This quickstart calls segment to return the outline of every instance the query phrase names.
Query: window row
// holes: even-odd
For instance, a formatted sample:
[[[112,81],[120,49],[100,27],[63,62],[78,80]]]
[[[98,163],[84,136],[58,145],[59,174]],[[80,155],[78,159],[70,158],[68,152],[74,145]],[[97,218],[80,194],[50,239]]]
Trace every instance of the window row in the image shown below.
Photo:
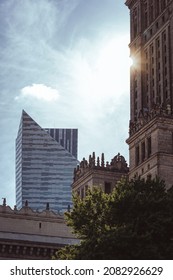
[[[87,185],[84,186],[86,187],[82,187],[77,190],[77,195],[80,196],[81,199],[84,199],[86,195],[88,190],[89,190],[89,186]],[[104,182],[103,190],[106,194],[110,194],[112,191],[112,183],[110,182]]]
[[[144,86],[146,94],[147,96],[149,92],[152,92],[152,98],[159,98],[160,102],[165,102],[168,97],[168,92],[169,82],[168,78],[169,68],[169,60],[168,37],[166,29],[149,47],[145,49],[144,54],[144,62],[145,60],[144,69]],[[157,95],[156,97],[156,93],[157,91]],[[148,105],[147,103],[146,106]]]
[[[148,137],[147,139],[143,141],[139,144],[136,146],[135,151],[135,163],[137,167],[140,163],[141,163],[146,159],[150,157],[152,153],[152,148],[151,137]]]
[[[144,28],[145,28],[157,18],[164,10],[169,3],[171,1],[165,0],[144,0],[143,3],[142,7],[144,19]]]
[[[133,39],[137,36],[140,31],[140,19],[139,21],[140,13],[140,9],[142,9],[142,29],[144,30],[155,21],[158,16],[161,15],[167,6],[171,1],[172,0],[142,0],[144,1],[139,1],[141,2],[141,6],[135,6],[132,11],[131,14],[131,24],[132,28],[131,31],[132,39]],[[159,27],[159,23],[157,20],[156,25],[156,29],[160,28]],[[151,27],[150,31],[150,35],[154,34],[153,33],[153,29]],[[165,18],[163,14],[162,17],[162,22],[165,22]]]

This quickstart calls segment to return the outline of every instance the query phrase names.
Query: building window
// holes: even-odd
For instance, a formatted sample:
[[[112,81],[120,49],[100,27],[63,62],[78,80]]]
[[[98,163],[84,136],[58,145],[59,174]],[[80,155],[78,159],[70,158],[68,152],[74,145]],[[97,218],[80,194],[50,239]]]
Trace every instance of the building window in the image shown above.
[[[167,100],[168,97],[168,93],[166,89],[165,96]]]
[[[148,5],[146,0],[144,3],[144,28],[147,28],[148,24]]]
[[[156,6],[156,16],[158,16],[160,12],[160,0],[156,0],[156,4],[155,2]]]
[[[138,30],[138,21],[137,23],[138,19],[138,15],[137,8],[138,7],[134,8],[133,13],[133,37],[135,38],[137,36]]]
[[[145,159],[145,142],[142,142],[141,147],[141,157],[142,163]]]
[[[147,149],[148,151],[147,156],[150,157],[151,155],[152,150],[151,147],[151,138],[150,136],[147,140]]]
[[[161,79],[160,74],[159,72],[158,78],[159,82]]]
[[[85,188],[85,196],[87,194],[88,190],[88,185],[86,185]]]
[[[81,199],[84,199],[84,188],[82,188],[81,191]]]
[[[77,190],[77,195],[80,196],[80,189]]]
[[[166,6],[166,0],[162,0],[161,4],[162,6],[162,10],[164,10]]]
[[[135,149],[135,158],[136,166],[138,166],[139,162],[139,147],[138,145]]]
[[[105,193],[110,194],[111,192],[111,183],[105,182]]]
[[[154,12],[153,1],[151,0],[150,7],[150,24],[154,19]]]
[[[160,47],[160,41],[158,37],[157,42],[157,47]]]

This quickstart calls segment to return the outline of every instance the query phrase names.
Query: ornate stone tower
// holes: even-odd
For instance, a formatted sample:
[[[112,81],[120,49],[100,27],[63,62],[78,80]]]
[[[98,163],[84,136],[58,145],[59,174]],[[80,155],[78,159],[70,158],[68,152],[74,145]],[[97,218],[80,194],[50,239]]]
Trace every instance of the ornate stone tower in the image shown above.
[[[105,193],[109,193],[113,190],[117,183],[122,177],[126,177],[128,174],[129,169],[127,165],[126,161],[124,157],[118,153],[111,161],[110,163],[108,162],[107,161],[105,165],[104,155],[103,152],[100,159],[98,156],[96,160],[95,153],[94,151],[92,157],[90,154],[88,162],[84,157],[83,159],[74,171],[74,177],[73,181],[72,188],[73,193],[77,193],[82,198],[84,198],[88,189],[92,189],[94,187],[98,187],[102,189]]]
[[[126,0],[126,4],[130,10],[130,30],[131,34],[130,47],[131,56],[133,60],[133,66],[131,67],[130,104],[130,113],[129,138],[126,140],[129,146],[130,156],[130,170],[129,177],[132,178],[136,175],[143,178],[159,176],[160,178],[164,179],[168,187],[173,185],[173,0]]]

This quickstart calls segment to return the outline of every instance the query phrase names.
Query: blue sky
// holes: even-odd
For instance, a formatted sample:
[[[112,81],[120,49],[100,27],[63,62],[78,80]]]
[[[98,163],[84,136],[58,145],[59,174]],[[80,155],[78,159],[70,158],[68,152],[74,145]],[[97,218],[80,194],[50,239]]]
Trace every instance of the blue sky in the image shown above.
[[[41,127],[78,128],[79,137],[78,148],[78,159],[87,158],[94,150],[99,157],[103,151],[108,162],[119,152],[128,160],[128,147],[125,141],[128,136],[129,108],[129,67],[130,63],[128,46],[129,40],[129,12],[123,0],[28,0],[0,0],[0,129],[1,133],[0,140],[0,199],[6,196],[8,205],[15,206],[15,141],[23,108]]]

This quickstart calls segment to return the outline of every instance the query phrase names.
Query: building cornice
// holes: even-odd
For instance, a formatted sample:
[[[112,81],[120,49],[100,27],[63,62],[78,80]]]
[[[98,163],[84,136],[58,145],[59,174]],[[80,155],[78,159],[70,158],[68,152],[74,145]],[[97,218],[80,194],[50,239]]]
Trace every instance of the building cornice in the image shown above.
[[[125,5],[128,6],[129,10],[138,0],[126,0]]]
[[[104,172],[106,174],[107,172],[116,173],[127,173],[129,169],[128,169],[126,161],[124,157],[118,153],[111,161],[109,164],[108,160],[105,165],[104,155],[102,152],[101,161],[99,157],[95,158],[95,153],[94,151],[92,157],[90,154],[88,162],[84,157],[83,159],[74,171],[74,178],[72,186],[74,186],[75,182],[78,181],[79,183],[79,179],[89,175],[95,170],[98,173]]]
[[[60,223],[64,223],[64,216],[58,213],[57,214],[54,212],[50,210],[44,210],[41,212],[35,211],[30,208],[31,207],[25,206],[18,210],[15,206],[13,211],[10,206],[2,205],[0,205],[0,216],[12,216],[12,215],[17,218],[23,219],[42,220],[47,220],[51,221],[55,220],[59,222]]]
[[[145,123],[137,130],[132,134],[129,137],[126,141],[127,144],[130,144],[134,142],[136,138],[136,134],[137,135],[139,136],[137,137],[139,140],[140,135],[144,135],[142,134],[149,132],[151,129],[154,130],[158,128],[167,129],[167,127],[165,127],[165,123],[168,124],[173,125],[173,117],[171,114],[170,116],[156,115],[154,118],[149,121]]]

